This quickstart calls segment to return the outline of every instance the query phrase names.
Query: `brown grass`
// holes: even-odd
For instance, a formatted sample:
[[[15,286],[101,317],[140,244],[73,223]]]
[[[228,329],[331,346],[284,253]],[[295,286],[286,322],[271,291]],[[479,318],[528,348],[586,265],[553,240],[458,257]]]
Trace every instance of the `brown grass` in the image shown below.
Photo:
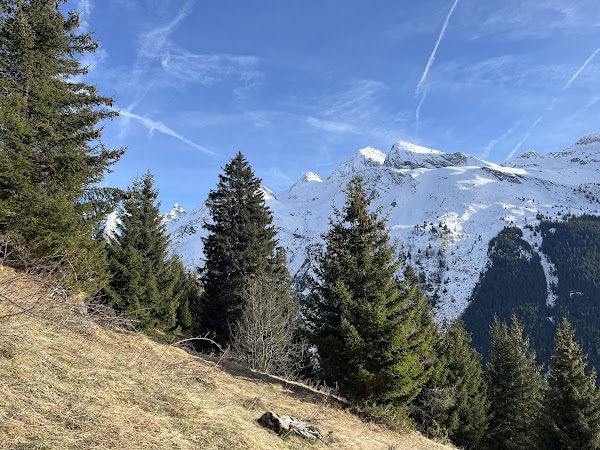
[[[249,371],[236,366],[189,354],[184,350],[158,343],[143,335],[116,331],[98,326],[83,315],[76,304],[42,300],[32,312],[0,320],[0,449],[228,449],[435,449],[450,448],[432,442],[415,433],[399,434],[370,423],[365,423],[343,410],[335,399],[299,384]],[[294,416],[319,426],[327,437],[327,443],[310,443],[293,437],[281,438],[257,425],[256,420],[266,409]],[[13,309],[1,297],[7,293],[5,280],[12,279],[11,295],[28,293],[34,302],[44,283],[0,268],[0,316]]]

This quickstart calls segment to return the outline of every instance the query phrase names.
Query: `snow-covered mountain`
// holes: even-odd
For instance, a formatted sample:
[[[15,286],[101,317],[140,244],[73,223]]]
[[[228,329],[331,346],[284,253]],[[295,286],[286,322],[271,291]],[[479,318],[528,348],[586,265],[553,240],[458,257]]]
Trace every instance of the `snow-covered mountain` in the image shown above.
[[[265,188],[265,198],[268,206],[272,209],[281,244],[287,249],[290,273],[300,276],[310,269],[311,256],[327,228],[334,205],[341,206],[344,201],[344,189],[353,174],[363,176],[374,207],[381,207],[387,216],[390,233],[399,242],[399,250],[427,281],[429,294],[435,297],[438,318],[452,318],[462,313],[475,284],[486,266],[488,243],[503,227],[510,225],[521,227],[538,224],[540,215],[559,219],[564,214],[599,214],[600,208],[600,133],[585,136],[574,145],[561,152],[539,154],[531,151],[500,165],[478,159],[463,153],[450,154],[404,142],[395,143],[387,155],[371,147],[360,150],[325,179],[309,171],[288,190],[276,196]],[[168,230],[171,234],[172,250],[180,254],[189,267],[202,265],[202,223],[208,218],[206,206],[202,205],[193,211],[168,222]],[[536,238],[532,233],[526,233],[533,245]]]
[[[117,228],[120,223],[119,213],[119,209],[116,209],[107,215],[101,224],[102,233],[105,239],[109,240],[117,235]],[[180,204],[176,203],[168,213],[162,214],[163,222],[167,227],[171,224],[178,221],[188,213]]]

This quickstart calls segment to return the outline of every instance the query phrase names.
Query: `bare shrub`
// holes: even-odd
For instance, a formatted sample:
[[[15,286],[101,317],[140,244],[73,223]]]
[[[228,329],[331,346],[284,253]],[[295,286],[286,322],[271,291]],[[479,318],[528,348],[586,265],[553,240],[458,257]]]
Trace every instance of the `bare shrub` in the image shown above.
[[[266,276],[261,276],[249,281],[245,294],[246,306],[241,318],[235,325],[233,331],[232,352],[241,364],[258,371],[293,378],[298,374],[302,367],[303,358],[307,351],[308,346],[298,338],[299,320],[299,311],[297,305],[291,295],[289,287],[285,282],[274,280]]]
[[[33,259],[24,246],[19,245],[18,237],[6,233],[0,235],[0,335],[17,335],[14,319],[25,315],[48,321],[56,325],[76,324],[88,327],[93,322],[114,328],[125,329],[135,329],[136,322],[117,312],[108,305],[104,304],[98,294],[90,295],[80,291],[75,292],[70,288],[72,280],[77,279],[77,275],[68,257],[57,256]]]
[[[26,272],[21,272],[2,267],[2,276],[0,280],[0,325],[14,317],[22,315],[37,315],[65,302],[67,297],[67,291],[53,275],[52,271],[31,270]]]
[[[0,234],[0,266],[21,267],[27,267],[27,262],[32,260],[32,255],[29,248],[21,235],[13,231],[7,231]]]

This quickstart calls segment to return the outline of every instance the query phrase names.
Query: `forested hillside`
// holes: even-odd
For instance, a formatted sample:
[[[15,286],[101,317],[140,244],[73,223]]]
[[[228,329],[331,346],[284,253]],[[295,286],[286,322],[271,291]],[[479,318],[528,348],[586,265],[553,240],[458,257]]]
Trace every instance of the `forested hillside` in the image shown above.
[[[541,220],[539,225],[527,231],[542,238],[539,248],[524,239],[522,230],[517,228],[506,228],[490,241],[488,254],[489,260],[486,271],[482,274],[463,316],[467,329],[472,332],[474,346],[485,355],[489,349],[489,328],[495,317],[508,321],[513,313],[523,322],[526,333],[530,336],[539,362],[548,363],[556,322],[564,317],[568,317],[577,331],[577,335],[593,366],[600,367],[600,217],[585,215],[580,217],[566,216],[561,221]],[[541,262],[540,252],[548,257],[555,269],[551,275],[558,280],[551,283],[550,302],[547,290],[547,282]]]
[[[466,327],[472,333],[474,346],[485,356],[490,348],[490,327],[496,317],[501,320],[509,321],[514,313],[524,324],[526,333],[530,336],[539,361],[546,361],[549,356],[554,329],[552,322],[548,320],[549,310],[546,304],[546,282],[539,255],[523,237],[523,230],[511,226],[501,231],[489,244],[489,261],[487,269],[481,276],[473,292],[470,302],[463,315]]]
[[[600,367],[600,217],[587,215],[579,217],[570,217],[565,221],[542,221],[539,227],[543,237],[542,250],[554,263],[558,280],[556,288],[557,299],[554,315],[558,317],[568,316],[572,323],[583,346],[585,352],[589,354],[590,362],[594,367]]]

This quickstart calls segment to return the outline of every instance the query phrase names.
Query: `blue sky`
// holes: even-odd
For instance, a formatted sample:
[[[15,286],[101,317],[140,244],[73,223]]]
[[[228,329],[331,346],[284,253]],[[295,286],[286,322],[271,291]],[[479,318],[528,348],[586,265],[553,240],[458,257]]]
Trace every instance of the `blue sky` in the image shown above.
[[[215,185],[221,168],[239,149],[246,155],[258,176],[275,192],[283,191],[309,170],[324,176],[359,149],[371,145],[385,152],[399,139],[449,152],[462,151],[497,163],[530,149],[543,152],[566,148],[584,134],[600,130],[600,0],[511,0],[493,1],[471,0],[372,1],[360,0],[218,0],[71,0],[66,6],[82,11],[83,28],[94,31],[101,47],[83,62],[91,67],[86,81],[99,87],[101,93],[113,96],[122,116],[107,124],[102,139],[110,146],[128,146],[127,153],[107,178],[108,184],[126,187],[134,176],[152,170],[166,211],[177,201],[189,210],[200,204]]]

